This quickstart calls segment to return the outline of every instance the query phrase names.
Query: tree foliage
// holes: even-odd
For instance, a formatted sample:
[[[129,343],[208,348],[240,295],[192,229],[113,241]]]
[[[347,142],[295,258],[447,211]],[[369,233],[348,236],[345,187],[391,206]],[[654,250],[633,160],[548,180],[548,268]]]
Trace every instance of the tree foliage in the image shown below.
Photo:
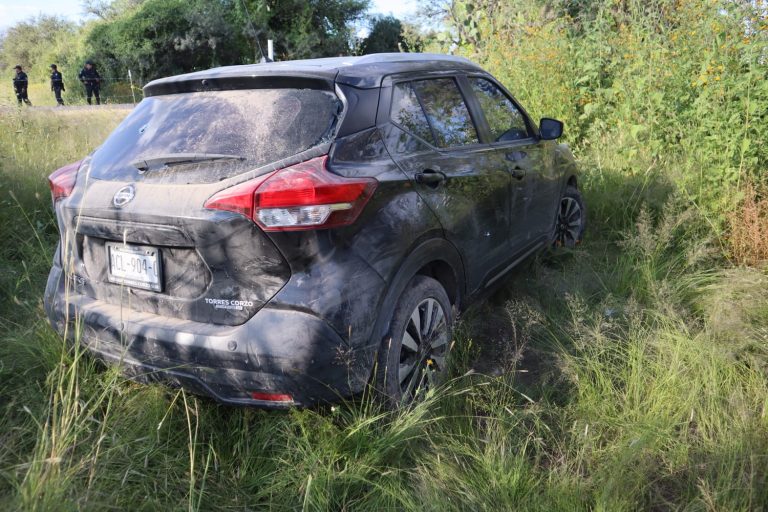
[[[259,62],[267,49],[267,39],[273,39],[277,60],[333,56],[351,53],[353,23],[363,17],[369,5],[368,0],[88,0],[83,5],[84,11],[96,18],[79,26],[56,16],[42,16],[19,23],[0,35],[0,64],[5,70],[18,63],[30,71],[31,80],[41,82],[46,79],[49,63],[58,63],[71,82],[86,58],[93,58],[104,75],[114,78],[126,76],[129,68],[140,81],[217,66]]]
[[[175,74],[226,64],[242,63],[241,56],[248,45],[243,35],[234,28],[231,2],[225,1],[210,2],[203,0],[148,0],[129,13],[114,20],[96,24],[90,32],[87,39],[93,57],[102,68],[110,69],[112,75],[123,75],[129,69],[144,79]]]
[[[72,36],[76,33],[77,26],[61,17],[44,15],[20,22],[9,28],[0,41],[0,65],[4,70],[18,64],[25,68],[29,68],[38,63],[53,48],[62,40]]]
[[[88,42],[94,53],[94,57],[117,72],[123,72],[127,69],[135,70],[146,79],[216,66],[257,62],[266,50],[266,39],[274,39],[276,56],[279,60],[328,56],[349,53],[350,23],[362,15],[368,5],[367,0],[317,0],[309,2],[294,0],[270,1],[264,0],[147,0],[123,15],[96,25],[88,35]]]
[[[267,19],[264,28],[265,39],[268,37],[275,40],[276,55],[282,60],[333,56],[349,54],[352,40],[352,23],[362,18],[369,5],[369,0],[275,0],[271,1],[261,0],[252,0],[248,2],[263,11]]]
[[[403,26],[400,20],[392,16],[378,16],[372,19],[372,27],[370,33],[362,42],[360,48],[360,53],[365,54],[391,52],[407,51],[407,44],[403,36]]]
[[[97,17],[103,20],[113,20],[122,16],[140,6],[146,0],[85,0],[82,4],[84,12]]]

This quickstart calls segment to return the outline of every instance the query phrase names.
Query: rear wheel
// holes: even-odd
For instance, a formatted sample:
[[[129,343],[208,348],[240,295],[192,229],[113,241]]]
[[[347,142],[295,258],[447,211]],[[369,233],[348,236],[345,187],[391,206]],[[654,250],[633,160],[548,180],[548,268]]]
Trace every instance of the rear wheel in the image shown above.
[[[444,289],[439,282],[430,277],[418,275],[414,277],[399,299],[390,324],[390,329],[382,344],[379,354],[375,380],[377,391],[385,397],[390,405],[396,406],[410,402],[420,396],[430,387],[444,380],[447,373],[447,366],[452,334],[452,323],[450,302]]]
[[[574,186],[568,186],[559,203],[556,221],[553,245],[557,247],[573,247],[582,241],[583,236],[586,225],[586,212],[580,192]]]

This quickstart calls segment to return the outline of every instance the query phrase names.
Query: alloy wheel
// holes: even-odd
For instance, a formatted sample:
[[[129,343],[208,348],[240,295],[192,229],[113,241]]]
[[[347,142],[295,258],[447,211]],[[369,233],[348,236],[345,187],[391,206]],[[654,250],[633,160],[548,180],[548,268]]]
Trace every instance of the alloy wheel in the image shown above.
[[[410,400],[419,392],[425,390],[431,385],[445,372],[449,345],[449,329],[446,319],[446,314],[439,302],[431,297],[421,301],[412,312],[403,332],[398,372],[398,378],[403,400]]]
[[[559,246],[566,246],[571,247],[579,243],[583,222],[582,209],[577,200],[571,197],[563,197],[561,201],[557,219],[556,236],[556,244]]]

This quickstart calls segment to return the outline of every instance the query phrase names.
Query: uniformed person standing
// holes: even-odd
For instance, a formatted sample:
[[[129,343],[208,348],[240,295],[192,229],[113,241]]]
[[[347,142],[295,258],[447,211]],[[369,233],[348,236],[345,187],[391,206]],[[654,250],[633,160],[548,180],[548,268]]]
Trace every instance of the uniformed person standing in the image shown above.
[[[80,70],[78,77],[85,87],[87,100],[87,101],[90,106],[92,96],[95,96],[96,104],[100,105],[100,97],[99,95],[101,78],[92,61],[88,60],[85,64],[84,68]]]
[[[54,92],[57,103],[59,106],[63,106],[64,102],[60,94],[65,91],[62,74],[57,70],[57,64],[50,64],[51,74],[51,90]]]
[[[32,105],[28,97],[28,77],[23,71],[21,65],[15,65],[15,75],[13,79],[13,86],[19,105],[21,106],[23,102],[30,106]]]

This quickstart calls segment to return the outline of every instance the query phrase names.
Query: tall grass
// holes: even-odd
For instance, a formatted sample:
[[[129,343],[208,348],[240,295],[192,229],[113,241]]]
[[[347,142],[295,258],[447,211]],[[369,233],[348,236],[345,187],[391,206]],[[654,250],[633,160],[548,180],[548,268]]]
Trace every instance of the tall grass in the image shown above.
[[[53,333],[45,321],[40,299],[56,237],[44,176],[51,170],[83,156],[123,117],[124,111],[98,111],[94,118],[65,112],[22,112],[0,119],[0,237],[0,480],[0,502],[7,509],[42,510],[140,509],[465,510],[618,510],[684,508],[694,510],[755,510],[768,507],[768,418],[768,274],[750,267],[728,268],[719,237],[701,211],[679,199],[670,169],[639,154],[635,161],[643,172],[626,174],[627,160],[607,149],[584,155],[588,170],[581,183],[590,209],[590,233],[582,246],[527,262],[492,299],[467,312],[457,330],[454,379],[411,408],[388,413],[364,398],[330,407],[276,413],[227,407],[163,386],[134,384]]]

